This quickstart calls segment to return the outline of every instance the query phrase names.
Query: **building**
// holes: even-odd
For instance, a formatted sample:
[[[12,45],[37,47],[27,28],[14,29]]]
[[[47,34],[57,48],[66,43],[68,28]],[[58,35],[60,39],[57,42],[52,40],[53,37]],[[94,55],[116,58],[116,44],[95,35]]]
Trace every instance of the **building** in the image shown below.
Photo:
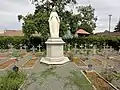
[[[91,34],[86,31],[82,29],[79,29],[75,32],[75,36],[89,36]]]
[[[113,36],[120,36],[120,32],[117,32],[113,31],[115,32],[110,32],[106,30],[104,32],[100,32],[95,34],[95,35],[100,36],[110,36],[108,35]]]
[[[2,32],[0,32],[0,36],[24,36],[23,32],[21,31],[23,30],[5,30]]]

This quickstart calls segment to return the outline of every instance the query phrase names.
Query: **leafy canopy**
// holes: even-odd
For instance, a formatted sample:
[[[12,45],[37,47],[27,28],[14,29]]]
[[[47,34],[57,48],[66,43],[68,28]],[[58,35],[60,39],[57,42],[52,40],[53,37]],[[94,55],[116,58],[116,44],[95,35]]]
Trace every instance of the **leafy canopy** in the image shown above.
[[[63,36],[69,28],[72,34],[74,34],[78,28],[82,28],[90,33],[96,28],[96,24],[95,23],[97,19],[94,15],[95,8],[94,10],[91,5],[87,6],[80,6],[76,7],[77,2],[76,0],[31,0],[35,5],[35,10],[34,14],[29,14],[25,16],[19,15],[18,16],[18,20],[20,21],[22,19],[24,21],[22,25],[23,31],[24,32],[26,36],[30,37],[33,34],[37,32],[38,33],[40,33],[41,37],[46,38],[50,37],[49,36],[49,28],[48,21],[50,13],[51,12],[54,5],[56,6],[56,10],[59,16],[61,21],[60,24],[60,36]],[[76,8],[73,9],[70,7],[73,6]],[[67,8],[68,7],[72,10],[67,10]],[[74,11],[77,11],[77,14],[74,13]]]
[[[120,19],[119,21],[115,28],[115,31],[120,31]]]

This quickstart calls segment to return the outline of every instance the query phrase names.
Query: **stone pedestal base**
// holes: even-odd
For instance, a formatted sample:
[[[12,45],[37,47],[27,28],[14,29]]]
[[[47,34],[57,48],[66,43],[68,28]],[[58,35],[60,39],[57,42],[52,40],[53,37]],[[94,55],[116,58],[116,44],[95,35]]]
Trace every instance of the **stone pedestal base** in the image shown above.
[[[63,48],[63,46],[65,42],[60,38],[52,38],[48,39],[45,43],[46,43],[47,51],[46,57],[43,57],[40,61],[40,62],[48,64],[63,64],[69,61],[70,60],[66,57],[64,57]]]

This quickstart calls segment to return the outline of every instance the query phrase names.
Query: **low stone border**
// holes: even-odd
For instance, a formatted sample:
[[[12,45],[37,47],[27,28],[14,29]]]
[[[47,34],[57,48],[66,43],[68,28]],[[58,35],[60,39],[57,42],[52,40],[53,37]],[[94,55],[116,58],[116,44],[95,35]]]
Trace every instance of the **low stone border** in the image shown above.
[[[98,90],[96,88],[88,78],[81,69],[81,72],[85,77],[92,86],[94,90]]]
[[[27,76],[23,83],[18,90],[21,90],[24,85],[26,82],[29,76],[29,74],[27,74]]]

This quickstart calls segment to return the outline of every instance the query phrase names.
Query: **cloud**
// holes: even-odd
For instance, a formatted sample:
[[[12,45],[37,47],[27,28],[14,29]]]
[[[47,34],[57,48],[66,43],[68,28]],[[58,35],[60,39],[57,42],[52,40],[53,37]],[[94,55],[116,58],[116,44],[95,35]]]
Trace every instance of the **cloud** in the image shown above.
[[[35,6],[31,4],[30,0],[3,0],[0,4],[0,30],[3,29],[21,29],[21,25],[18,21],[17,19],[17,15],[22,14],[22,15],[26,15],[29,11],[29,13],[33,13],[35,9],[34,7]],[[98,18],[97,23],[97,27],[95,31],[93,32],[100,32],[106,30],[108,30],[108,17],[109,19],[108,15],[111,14],[112,14],[111,31],[113,31],[116,24],[117,24],[120,17],[120,13],[118,9],[120,8],[120,0],[77,0],[79,6],[80,5],[87,5],[91,4],[94,9],[95,7],[95,14]]]
[[[112,14],[111,29],[111,31],[113,31],[115,26],[118,22],[120,16],[120,12],[118,10],[120,7],[120,0],[78,0],[79,5],[86,5],[91,4],[94,9],[95,7],[95,15],[98,16],[97,25],[97,27],[95,31],[93,32],[100,32],[106,30],[108,30],[108,17],[109,19],[108,15],[111,14]]]
[[[26,15],[29,11],[29,13],[33,13],[35,9],[34,6],[35,5],[33,5],[28,1],[30,0],[5,0],[1,2],[0,5],[0,21],[1,19],[0,24],[0,30],[7,29],[21,29],[21,24],[18,22],[17,17],[19,14]]]

